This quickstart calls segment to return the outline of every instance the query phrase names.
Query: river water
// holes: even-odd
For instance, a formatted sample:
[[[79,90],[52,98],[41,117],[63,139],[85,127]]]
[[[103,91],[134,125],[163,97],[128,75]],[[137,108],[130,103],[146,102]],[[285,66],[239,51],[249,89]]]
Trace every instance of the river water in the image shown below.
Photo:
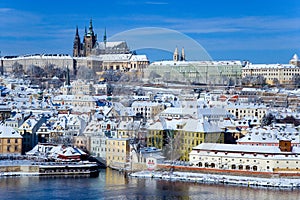
[[[300,190],[282,190],[271,188],[253,188],[225,185],[211,185],[195,183],[181,182],[170,182],[162,180],[150,179],[141,179],[123,176],[125,174],[109,169],[102,169],[98,178],[72,177],[65,178],[41,177],[12,177],[0,178],[0,199],[11,200],[15,200],[19,199],[26,200],[34,200],[55,199],[59,200],[70,199],[92,199],[94,200],[101,199],[127,200],[125,199],[140,200],[159,200],[176,199],[187,200],[200,199],[223,200],[264,199],[277,199],[286,200],[291,199],[300,200]]]

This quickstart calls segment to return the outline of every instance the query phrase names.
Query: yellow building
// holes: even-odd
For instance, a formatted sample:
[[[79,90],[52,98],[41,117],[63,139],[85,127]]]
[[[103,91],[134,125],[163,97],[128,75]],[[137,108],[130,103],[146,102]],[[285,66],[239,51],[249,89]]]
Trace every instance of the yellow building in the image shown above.
[[[266,79],[266,83],[269,84],[274,85],[278,83],[281,84],[292,84],[293,82],[293,77],[299,75],[300,75],[300,69],[298,60],[294,60],[296,61],[289,62],[293,64],[252,64],[250,63],[246,65],[246,66],[242,68],[242,77],[251,76],[262,76]]]
[[[0,126],[0,154],[14,154],[21,155],[22,151],[22,136],[16,131],[11,127],[7,126]]]
[[[219,128],[215,122],[209,122],[203,119],[191,119],[193,118],[185,119],[168,119],[164,120],[161,118],[160,120],[149,126],[148,130],[147,139],[147,146],[153,146],[164,151],[166,148],[170,149],[170,154],[165,156],[169,159],[173,160],[178,159],[185,161],[189,161],[189,153],[193,147],[202,143],[207,142],[224,143],[224,132]]]
[[[130,146],[129,139],[127,138],[108,138],[106,142],[106,165],[112,168],[123,169],[127,166],[125,165],[130,162]]]

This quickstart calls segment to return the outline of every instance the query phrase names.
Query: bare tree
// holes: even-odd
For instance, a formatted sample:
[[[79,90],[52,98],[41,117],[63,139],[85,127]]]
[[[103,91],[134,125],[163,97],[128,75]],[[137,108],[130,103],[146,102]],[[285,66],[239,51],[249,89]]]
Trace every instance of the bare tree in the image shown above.
[[[91,69],[85,66],[80,66],[77,72],[77,77],[78,79],[87,80],[94,80],[96,78],[96,74],[93,69]]]
[[[299,88],[300,86],[300,75],[296,75],[294,76],[293,77],[293,82],[296,88]]]
[[[24,72],[23,65],[22,65],[17,62],[15,62],[12,66],[12,70],[13,74],[17,77],[19,77],[24,74]]]
[[[180,159],[180,158],[182,155],[181,146],[182,148],[183,142],[183,135],[179,132],[175,130],[167,129],[166,128],[163,132],[163,137],[162,146],[163,144],[162,150],[163,154],[166,158],[168,160],[174,161]]]

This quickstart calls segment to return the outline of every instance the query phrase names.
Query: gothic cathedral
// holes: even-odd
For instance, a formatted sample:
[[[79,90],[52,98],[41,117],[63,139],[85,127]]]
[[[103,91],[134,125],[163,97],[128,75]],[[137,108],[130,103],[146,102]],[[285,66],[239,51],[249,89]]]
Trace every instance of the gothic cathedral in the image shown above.
[[[85,34],[83,40],[83,41],[81,44],[80,37],[78,31],[78,27],[76,27],[76,32],[73,45],[73,57],[85,57],[91,55],[92,51],[92,50],[95,46],[97,41],[97,34],[94,34],[92,22],[92,18],[90,21],[89,29],[88,33],[85,28]]]

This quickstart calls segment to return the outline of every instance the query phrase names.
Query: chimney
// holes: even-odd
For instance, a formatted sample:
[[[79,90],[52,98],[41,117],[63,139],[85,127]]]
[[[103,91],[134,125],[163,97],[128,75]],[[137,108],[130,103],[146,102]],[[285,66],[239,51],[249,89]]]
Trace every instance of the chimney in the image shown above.
[[[289,140],[280,140],[279,143],[279,147],[282,152],[292,152],[292,150],[291,141]]]

